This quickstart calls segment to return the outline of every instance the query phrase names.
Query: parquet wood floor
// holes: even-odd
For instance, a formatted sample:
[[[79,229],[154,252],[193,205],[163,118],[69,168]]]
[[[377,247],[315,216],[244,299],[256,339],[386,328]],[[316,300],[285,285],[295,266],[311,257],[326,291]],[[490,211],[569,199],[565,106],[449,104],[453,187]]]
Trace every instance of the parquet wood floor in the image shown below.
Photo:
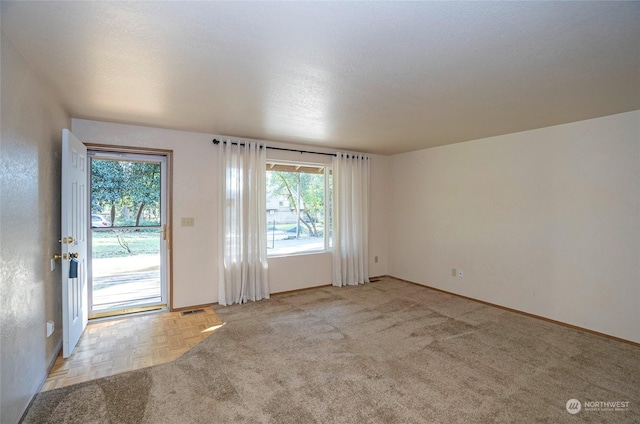
[[[183,315],[179,312],[161,312],[92,323],[88,324],[73,354],[65,360],[60,352],[43,386],[42,392],[98,378],[172,361],[187,351],[209,335],[223,324],[211,307],[205,307],[203,312]]]

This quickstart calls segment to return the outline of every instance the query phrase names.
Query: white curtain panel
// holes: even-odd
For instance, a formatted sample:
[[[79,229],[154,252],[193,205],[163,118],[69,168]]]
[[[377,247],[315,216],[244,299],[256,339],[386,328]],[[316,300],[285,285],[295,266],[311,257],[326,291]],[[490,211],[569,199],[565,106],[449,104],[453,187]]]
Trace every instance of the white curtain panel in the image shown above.
[[[221,260],[219,282],[219,303],[224,306],[269,298],[266,229],[266,147],[258,143],[250,143],[234,144],[229,140],[219,143],[219,168],[222,182],[220,203],[221,207],[219,226]]]
[[[333,285],[338,286],[362,284],[369,281],[368,256],[369,195],[369,184],[370,162],[367,156],[355,154],[337,153],[333,161]]]

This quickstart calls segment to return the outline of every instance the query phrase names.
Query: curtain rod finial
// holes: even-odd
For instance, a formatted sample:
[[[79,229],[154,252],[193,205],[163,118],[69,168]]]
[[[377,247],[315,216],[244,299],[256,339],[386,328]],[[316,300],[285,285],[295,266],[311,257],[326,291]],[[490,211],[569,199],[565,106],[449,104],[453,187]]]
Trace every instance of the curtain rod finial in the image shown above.
[[[220,141],[216,139],[213,139],[213,144],[217,145],[218,143],[219,145]]]

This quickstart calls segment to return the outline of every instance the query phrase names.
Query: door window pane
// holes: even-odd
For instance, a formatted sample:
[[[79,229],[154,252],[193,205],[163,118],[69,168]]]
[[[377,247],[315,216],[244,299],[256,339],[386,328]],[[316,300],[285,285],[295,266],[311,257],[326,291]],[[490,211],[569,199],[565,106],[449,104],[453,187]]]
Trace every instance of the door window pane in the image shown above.
[[[117,227],[132,227],[159,226],[161,221],[160,210],[160,203],[161,165],[157,163],[103,159],[92,159],[91,164],[91,206],[92,210],[91,223],[92,228]]]
[[[89,153],[90,158],[91,236],[91,273],[89,291],[91,309],[90,318],[115,315],[148,308],[157,309],[166,305],[167,297],[165,280],[166,272],[165,252],[166,248],[163,227],[165,217],[161,211],[165,210],[164,199],[166,163],[164,157],[142,154],[98,151]]]

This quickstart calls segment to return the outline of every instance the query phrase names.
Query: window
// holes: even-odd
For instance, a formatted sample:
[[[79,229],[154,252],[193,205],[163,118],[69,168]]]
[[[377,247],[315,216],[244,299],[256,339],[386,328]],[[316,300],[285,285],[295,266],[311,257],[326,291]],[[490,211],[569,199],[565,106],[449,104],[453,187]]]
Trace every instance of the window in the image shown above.
[[[331,175],[329,166],[320,164],[271,162],[267,163],[266,182],[267,243],[269,256],[279,256],[311,252],[326,251],[330,243],[331,230],[329,209],[331,189]]]

